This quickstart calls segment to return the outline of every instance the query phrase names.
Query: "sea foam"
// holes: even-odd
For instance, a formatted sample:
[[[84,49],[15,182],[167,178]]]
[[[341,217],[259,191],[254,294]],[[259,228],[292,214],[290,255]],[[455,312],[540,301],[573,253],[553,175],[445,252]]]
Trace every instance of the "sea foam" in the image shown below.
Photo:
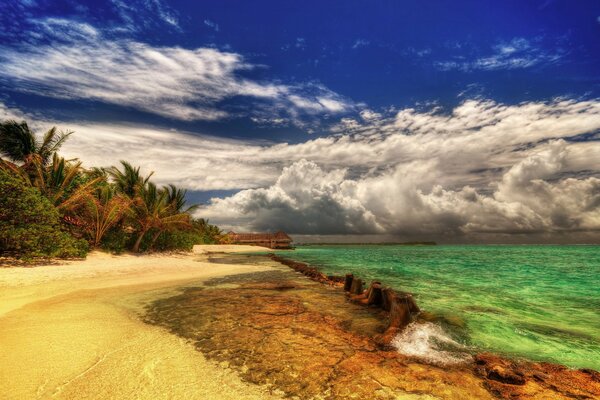
[[[467,351],[467,347],[455,341],[438,325],[428,322],[413,322],[401,333],[395,337],[392,343],[399,353],[409,356],[434,365],[453,365],[463,363],[471,360],[471,356]]]

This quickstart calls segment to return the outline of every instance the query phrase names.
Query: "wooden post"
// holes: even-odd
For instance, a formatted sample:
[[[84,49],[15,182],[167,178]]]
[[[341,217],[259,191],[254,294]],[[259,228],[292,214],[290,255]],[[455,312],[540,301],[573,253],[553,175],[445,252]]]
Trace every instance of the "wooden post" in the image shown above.
[[[394,296],[391,306],[389,317],[390,319],[389,327],[393,327],[401,330],[407,326],[411,321],[411,314],[408,299],[407,301],[408,295],[404,294]]]
[[[416,303],[412,294],[407,294],[407,302],[411,313],[420,313],[421,310],[420,309]]]
[[[395,291],[388,287],[384,287],[386,288],[382,288],[382,307],[385,311],[389,311],[391,310],[391,306],[393,299],[396,295]]]
[[[349,292],[352,287],[352,280],[354,279],[354,275],[350,274],[346,274],[346,279],[344,282],[344,290],[345,292]]]
[[[370,287],[368,293],[368,299],[367,304],[370,305],[381,305],[383,300],[383,296],[382,292],[381,283],[377,282],[373,282]]]
[[[358,278],[356,278],[352,280],[352,283],[350,291],[351,294],[358,295],[362,294],[363,290],[363,284],[362,279]]]
[[[389,345],[399,332],[401,332],[411,321],[411,314],[407,294],[397,294],[395,293],[389,294],[393,291],[388,291],[387,295],[382,296],[385,300],[387,298],[391,300],[389,316],[389,324],[385,332],[379,337],[378,341],[385,346]]]

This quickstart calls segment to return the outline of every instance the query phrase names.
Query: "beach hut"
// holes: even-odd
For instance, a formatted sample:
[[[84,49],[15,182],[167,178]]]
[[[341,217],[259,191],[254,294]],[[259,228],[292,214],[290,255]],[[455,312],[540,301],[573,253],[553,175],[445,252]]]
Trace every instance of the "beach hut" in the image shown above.
[[[239,244],[262,246],[274,249],[287,249],[291,248],[292,239],[285,232],[279,231],[275,233],[238,233],[231,231],[227,234],[232,243]]]

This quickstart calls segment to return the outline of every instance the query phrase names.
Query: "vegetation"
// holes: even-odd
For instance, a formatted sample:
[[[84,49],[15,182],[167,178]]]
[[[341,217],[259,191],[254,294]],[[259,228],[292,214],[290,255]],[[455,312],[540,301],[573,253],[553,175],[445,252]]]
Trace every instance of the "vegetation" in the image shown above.
[[[152,251],[190,250],[194,244],[218,242],[222,236],[220,229],[203,219],[191,218],[196,206],[186,206],[186,191],[173,185],[159,187],[150,180],[152,173],[142,177],[139,168],[123,160],[119,167],[84,169],[81,161],[64,159],[57,152],[72,132],[60,133],[53,127],[39,141],[26,122],[6,121],[0,124],[0,253],[24,258],[41,257],[83,257],[89,248],[101,248],[115,252],[129,251]]]

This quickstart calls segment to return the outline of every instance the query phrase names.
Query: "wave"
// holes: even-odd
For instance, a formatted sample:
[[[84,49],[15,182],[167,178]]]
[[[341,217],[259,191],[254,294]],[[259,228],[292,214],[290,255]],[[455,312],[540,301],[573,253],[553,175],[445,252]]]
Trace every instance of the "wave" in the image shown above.
[[[452,339],[440,326],[430,322],[413,322],[406,327],[404,331],[397,335],[391,343],[397,350],[401,354],[415,358],[430,364],[439,365],[443,366],[461,364],[472,360],[472,356],[467,352],[468,348]]]

